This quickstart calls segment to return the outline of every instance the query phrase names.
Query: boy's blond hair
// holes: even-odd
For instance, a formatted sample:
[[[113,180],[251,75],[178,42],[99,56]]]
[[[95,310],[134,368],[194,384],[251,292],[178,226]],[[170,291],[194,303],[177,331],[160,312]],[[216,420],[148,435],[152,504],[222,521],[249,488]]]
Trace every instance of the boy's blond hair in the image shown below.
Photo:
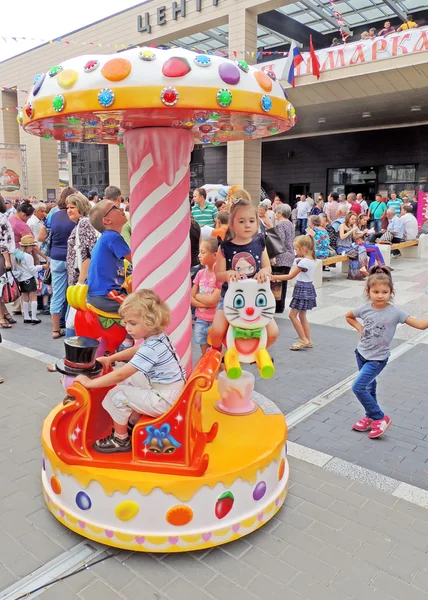
[[[155,335],[164,332],[168,326],[170,321],[170,310],[167,304],[159,298],[155,292],[149,289],[134,292],[127,297],[119,309],[119,314],[124,320],[126,313],[132,312],[140,317],[144,327],[150,335]]]

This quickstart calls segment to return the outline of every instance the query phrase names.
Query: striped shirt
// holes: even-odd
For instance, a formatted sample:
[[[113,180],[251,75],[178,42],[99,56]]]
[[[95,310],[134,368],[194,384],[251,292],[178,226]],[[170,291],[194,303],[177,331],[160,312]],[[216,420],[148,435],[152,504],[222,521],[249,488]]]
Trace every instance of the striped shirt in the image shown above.
[[[195,204],[192,208],[192,216],[195,221],[201,226],[207,225],[211,227],[215,227],[215,223],[214,219],[217,217],[218,211],[217,207],[212,203],[206,203],[205,207],[202,210],[199,205]]]
[[[160,334],[151,336],[144,340],[137,352],[129,363],[136,369],[144,374],[149,381],[164,384],[168,384],[180,381],[185,379],[186,375],[185,371],[172,349],[171,344],[165,334]]]
[[[400,216],[401,210],[402,204],[403,206],[403,201],[399,198],[398,197],[394,200],[392,199],[387,202],[387,208],[393,208],[395,212],[396,216]]]

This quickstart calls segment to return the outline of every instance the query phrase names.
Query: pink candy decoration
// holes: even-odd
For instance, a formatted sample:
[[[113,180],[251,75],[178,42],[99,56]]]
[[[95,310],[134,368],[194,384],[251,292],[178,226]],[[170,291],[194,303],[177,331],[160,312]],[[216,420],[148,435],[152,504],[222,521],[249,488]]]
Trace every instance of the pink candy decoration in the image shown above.
[[[172,536],[168,538],[169,543],[172,545],[176,545],[178,543],[179,539],[177,536]]]
[[[190,304],[190,243],[189,239],[190,221],[189,199],[190,177],[189,163],[193,144],[193,134],[187,130],[164,128],[148,128],[128,131],[123,135],[128,158],[128,174],[130,185],[130,204],[132,235],[131,244],[133,260],[133,290],[152,288],[171,308],[171,320],[168,333],[188,375],[191,371],[191,327]]]

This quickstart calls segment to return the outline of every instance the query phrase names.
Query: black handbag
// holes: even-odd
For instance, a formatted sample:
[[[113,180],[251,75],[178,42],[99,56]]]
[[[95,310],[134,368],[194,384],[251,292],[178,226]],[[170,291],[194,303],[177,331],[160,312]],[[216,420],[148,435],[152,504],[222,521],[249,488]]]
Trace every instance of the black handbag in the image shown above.
[[[48,267],[45,272],[43,283],[47,285],[51,285],[52,283],[52,278],[51,271],[50,267]]]
[[[282,239],[278,232],[276,226],[266,230],[266,247],[269,258],[274,258],[282,253],[286,252],[286,248]]]

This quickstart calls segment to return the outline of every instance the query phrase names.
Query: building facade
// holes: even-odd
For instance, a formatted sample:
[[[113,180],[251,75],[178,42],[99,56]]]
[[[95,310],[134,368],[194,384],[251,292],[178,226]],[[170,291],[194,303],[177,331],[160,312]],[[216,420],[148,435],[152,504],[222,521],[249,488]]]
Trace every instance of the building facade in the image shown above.
[[[307,54],[298,75],[295,88],[287,90],[298,115],[297,127],[278,138],[233,142],[221,147],[196,147],[192,159],[191,171],[192,187],[204,183],[228,183],[243,186],[257,199],[262,181],[265,188],[281,191],[286,199],[291,200],[300,192],[354,191],[355,186],[371,198],[378,189],[423,189],[426,181],[428,161],[424,140],[428,125],[428,109],[425,100],[428,89],[428,28],[423,27],[416,32],[406,32],[365,44],[356,41],[344,47],[322,49],[322,45],[330,42],[331,35],[323,36],[322,15],[314,29],[292,20],[294,5],[286,0],[151,0],[62,37],[60,42],[45,44],[0,63],[0,109],[22,106],[36,74],[77,55],[111,54],[134,45],[193,45],[209,31],[210,46],[199,45],[198,50],[213,51],[227,41],[226,51],[230,58],[262,63],[261,68],[274,71],[281,80],[285,61],[274,54],[286,48],[287,36],[308,41],[312,33],[317,44],[322,70],[319,81],[312,75],[311,60]],[[72,184],[85,193],[94,188],[101,192],[107,184],[120,186],[125,197],[129,192],[125,150],[117,146],[69,144],[68,153]],[[28,135],[19,127],[14,110],[0,110],[0,143],[26,145],[29,193],[40,198],[46,197],[47,191],[59,187],[58,149],[56,141]],[[259,53],[261,48],[273,48],[275,38],[278,44],[272,55]],[[88,52],[89,42],[102,45],[95,51]],[[396,15],[389,20],[400,24],[400,18]]]

